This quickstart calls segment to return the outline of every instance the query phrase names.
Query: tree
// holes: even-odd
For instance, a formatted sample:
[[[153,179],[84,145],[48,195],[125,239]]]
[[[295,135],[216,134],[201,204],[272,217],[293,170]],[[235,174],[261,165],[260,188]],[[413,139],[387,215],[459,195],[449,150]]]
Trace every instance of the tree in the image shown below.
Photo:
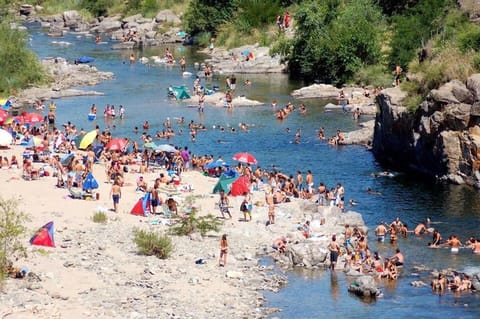
[[[192,0],[189,4],[184,16],[184,23],[186,32],[195,35],[202,32],[206,32],[214,34],[219,25],[232,19],[232,16],[236,8],[235,0]]]
[[[45,78],[42,67],[36,55],[27,48],[27,33],[11,28],[7,21],[0,23],[0,52],[0,69],[5,76],[0,77],[0,95],[8,95],[31,85],[41,83]]]
[[[359,0],[346,2],[339,0],[327,0],[321,2],[311,1],[302,5],[295,16],[298,28],[293,44],[292,52],[288,60],[290,70],[293,76],[302,77],[308,80],[319,80],[326,83],[342,84],[351,79],[354,73],[363,65],[370,65],[378,62],[380,57],[380,42],[384,24],[379,6],[374,5],[373,0]]]
[[[21,237],[26,231],[25,222],[29,220],[28,215],[18,210],[18,199],[13,199],[5,200],[0,197],[0,274],[6,272],[12,258],[17,254],[25,255],[25,250],[21,242]]]

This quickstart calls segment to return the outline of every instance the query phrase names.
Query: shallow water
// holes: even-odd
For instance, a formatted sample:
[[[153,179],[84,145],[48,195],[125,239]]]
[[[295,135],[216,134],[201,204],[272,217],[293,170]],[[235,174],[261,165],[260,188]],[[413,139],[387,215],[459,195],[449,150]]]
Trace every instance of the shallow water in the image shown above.
[[[404,176],[375,178],[371,174],[382,170],[369,151],[360,146],[330,147],[316,138],[317,128],[324,126],[328,138],[339,128],[348,132],[358,126],[350,116],[336,111],[326,112],[323,107],[327,101],[304,101],[308,108],[308,116],[295,113],[282,122],[275,119],[270,103],[276,97],[279,107],[294,99],[288,95],[292,90],[301,87],[302,83],[290,81],[285,75],[237,75],[239,84],[248,78],[254,84],[248,88],[238,85],[240,94],[267,103],[263,106],[236,108],[232,111],[207,106],[203,115],[183,103],[168,101],[166,97],[167,86],[185,84],[192,88],[193,78],[181,78],[179,67],[153,66],[124,64],[131,52],[111,50],[111,43],[99,45],[81,35],[70,34],[60,39],[47,38],[39,28],[32,28],[30,45],[40,57],[59,56],[72,60],[84,55],[96,58],[94,64],[99,70],[114,72],[116,78],[89,89],[105,92],[105,96],[72,98],[57,100],[57,118],[59,123],[70,121],[88,131],[99,125],[102,130],[109,125],[113,135],[138,139],[139,135],[132,132],[135,126],[141,127],[145,119],[150,122],[150,135],[162,130],[165,119],[184,116],[187,122],[191,120],[205,124],[207,131],[199,133],[195,143],[190,142],[187,127],[173,126],[176,131],[183,129],[184,133],[168,141],[162,140],[155,143],[173,143],[180,146],[187,145],[193,153],[220,155],[232,164],[231,158],[236,152],[247,151],[255,155],[263,168],[273,164],[287,174],[293,174],[298,170],[312,170],[316,184],[321,181],[332,187],[339,181],[346,187],[346,200],[353,198],[360,204],[354,210],[361,212],[370,230],[380,221],[391,221],[398,216],[412,227],[429,216],[445,238],[456,232],[464,242],[469,235],[478,235],[479,202],[478,192],[466,187],[441,185]],[[428,249],[426,245],[430,238],[418,238],[411,236],[407,240],[401,239],[398,244],[406,256],[406,265],[396,285],[381,283],[384,297],[373,303],[364,303],[347,293],[347,278],[341,273],[297,271],[289,274],[290,283],[278,294],[266,293],[269,306],[283,308],[283,312],[273,315],[283,318],[316,318],[325,316],[331,318],[377,317],[395,316],[402,318],[413,315],[419,318],[433,318],[433,310],[436,316],[446,318],[479,318],[480,312],[479,297],[475,294],[435,296],[428,287],[416,288],[409,286],[410,281],[421,279],[428,283],[431,278],[423,273],[419,277],[411,275],[413,266],[422,264],[432,268],[450,267],[461,270],[467,267],[480,267],[480,258],[463,249],[457,256],[444,249]],[[125,105],[127,118],[107,121],[101,116],[91,123],[87,118],[92,102],[96,104],[101,115],[105,104]],[[195,73],[192,62],[201,62],[202,56],[189,47],[170,46],[178,60],[180,55],[186,55],[189,72]],[[371,245],[383,256],[392,255],[396,247],[389,244],[376,245],[371,239]],[[248,133],[223,133],[217,127],[222,126],[229,132],[231,127],[238,129],[242,121],[252,126]],[[134,51],[139,56],[163,55],[165,47]],[[292,143],[296,129],[302,129],[301,144]],[[51,41],[67,41],[72,43],[68,48],[55,45]],[[367,186],[380,191],[381,195],[366,195]],[[225,87],[223,77],[210,83]],[[285,133],[286,128],[292,129],[290,134]]]

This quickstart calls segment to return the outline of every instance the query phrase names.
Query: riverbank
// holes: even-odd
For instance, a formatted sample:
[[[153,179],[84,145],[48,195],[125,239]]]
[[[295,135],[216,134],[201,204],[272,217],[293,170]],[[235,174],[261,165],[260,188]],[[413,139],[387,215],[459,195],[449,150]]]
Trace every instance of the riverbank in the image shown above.
[[[55,187],[56,178],[50,176],[30,181],[22,179],[22,169],[0,170],[1,190],[3,199],[18,198],[19,208],[29,214],[28,231],[23,241],[26,246],[29,238],[40,227],[50,221],[54,221],[56,249],[28,245],[28,258],[15,261],[15,267],[25,267],[38,276],[24,279],[9,279],[5,281],[4,293],[0,295],[0,302],[6,306],[1,312],[2,318],[145,318],[149,317],[218,318],[228,315],[235,318],[261,318],[276,309],[265,309],[262,290],[277,291],[287,281],[284,277],[272,272],[272,268],[259,265],[259,258],[271,252],[271,243],[280,236],[285,235],[293,241],[299,241],[301,237],[297,227],[316,213],[305,210],[303,204],[294,199],[290,202],[276,206],[277,222],[273,225],[265,226],[268,210],[264,203],[264,192],[253,191],[254,210],[252,222],[244,222],[238,208],[243,197],[230,197],[233,217],[223,221],[222,231],[202,237],[198,234],[183,237],[171,236],[175,247],[171,258],[164,260],[138,255],[133,239],[133,228],[168,232],[167,219],[158,216],[140,217],[128,213],[141,195],[135,191],[138,174],[134,165],[126,175],[118,214],[108,210],[113,206],[109,197],[111,184],[106,183],[105,164],[95,164],[93,172],[99,184],[99,200],[85,200],[71,199],[67,189]],[[200,172],[189,171],[182,174],[182,185],[189,185],[194,190],[174,196],[182,210],[191,200],[201,215],[210,214],[221,216],[215,205],[219,195],[210,193],[218,179],[203,176]],[[220,236],[227,233],[229,245],[228,261],[225,267],[217,267]],[[15,145],[12,149],[1,150],[1,155],[9,158],[13,153],[20,159],[24,148]],[[108,220],[107,224],[96,224],[91,218],[96,211],[106,212]],[[151,186],[160,171],[142,174]],[[35,163],[34,167],[53,172],[48,166]],[[329,234],[336,228],[320,229],[315,232]],[[204,260],[205,264],[195,264],[198,259]]]

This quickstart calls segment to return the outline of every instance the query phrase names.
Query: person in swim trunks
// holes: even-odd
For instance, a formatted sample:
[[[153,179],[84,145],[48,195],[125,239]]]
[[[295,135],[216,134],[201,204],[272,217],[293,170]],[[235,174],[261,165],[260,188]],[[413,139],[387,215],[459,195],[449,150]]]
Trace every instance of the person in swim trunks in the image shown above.
[[[458,253],[459,251],[459,247],[460,247],[462,243],[460,241],[457,237],[456,235],[452,235],[445,243],[445,245],[449,245],[451,248],[451,252],[454,253]]]
[[[377,237],[378,242],[384,242],[385,236],[387,232],[387,228],[385,226],[383,222],[382,223],[381,221],[375,230],[375,233]]]
[[[404,262],[404,257],[399,248],[398,249],[397,247],[396,252],[390,259],[392,263],[396,266],[403,266]]]
[[[111,189],[110,194],[112,197],[114,208],[115,213],[118,213],[118,207],[119,201],[121,197],[121,188],[118,181],[116,179]]]

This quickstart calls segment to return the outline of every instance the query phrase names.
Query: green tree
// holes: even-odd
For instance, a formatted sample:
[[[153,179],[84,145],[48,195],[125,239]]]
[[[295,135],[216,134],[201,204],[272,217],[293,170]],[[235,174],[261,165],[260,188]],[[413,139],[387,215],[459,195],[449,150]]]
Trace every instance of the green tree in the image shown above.
[[[261,28],[274,22],[280,11],[280,0],[238,0],[238,8],[234,22],[241,32],[250,33],[255,28]]]
[[[236,8],[236,0],[191,0],[183,18],[186,31],[194,36],[199,33],[206,32],[213,34],[215,33],[217,29],[221,24],[231,20]]]
[[[40,83],[45,80],[43,69],[36,55],[27,48],[27,33],[11,28],[7,21],[0,22],[0,69],[4,75],[0,79],[0,95],[9,95],[29,86]]]
[[[435,33],[441,32],[445,21],[444,21],[449,8],[454,8],[454,0],[420,0],[416,5],[405,10],[402,15],[397,15],[392,18],[394,32],[391,43],[391,52],[389,61],[392,66],[398,63],[404,67],[415,57],[418,49],[422,47],[422,44],[427,42]]]
[[[104,16],[108,14],[108,9],[114,4],[114,0],[82,0],[81,3],[81,7],[85,8],[86,9],[92,14],[96,17],[100,16]],[[129,0],[128,2],[129,4],[133,2],[139,2],[138,0],[134,1],[135,0]]]
[[[384,24],[381,13],[380,8],[374,4],[372,0],[360,0],[344,2],[339,0],[328,0],[321,3],[313,1],[308,3],[304,3],[295,16],[298,28],[297,35],[294,39],[292,53],[288,60],[290,69],[293,75],[303,77],[310,81],[316,79],[326,83],[342,84],[349,80],[362,65],[371,65],[379,62],[380,54],[380,42]]]
[[[13,199],[5,200],[0,197],[0,274],[5,273],[7,270],[13,257],[21,255],[25,255],[25,250],[22,244],[21,237],[26,231],[24,224],[28,220],[28,216],[18,209],[18,199]]]

